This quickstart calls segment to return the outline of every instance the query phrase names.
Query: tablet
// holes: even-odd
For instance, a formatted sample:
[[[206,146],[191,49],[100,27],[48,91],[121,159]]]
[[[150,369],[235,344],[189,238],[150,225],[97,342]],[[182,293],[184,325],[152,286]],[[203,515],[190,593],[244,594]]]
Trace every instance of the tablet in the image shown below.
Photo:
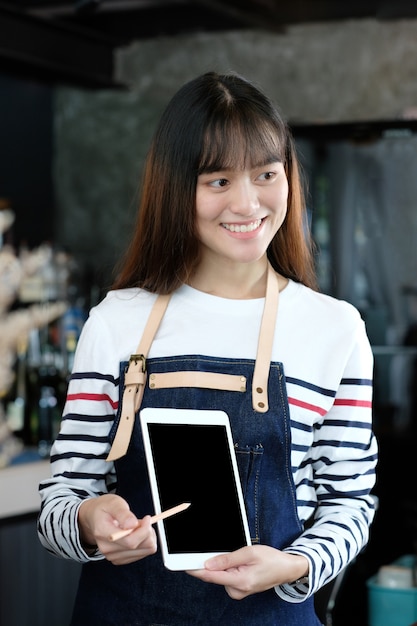
[[[228,415],[223,411],[155,408],[145,408],[140,413],[141,426],[153,500],[156,514],[177,505],[187,502],[192,503],[186,510],[157,523],[164,566],[171,570],[203,569],[205,560],[213,556],[233,551],[250,544],[250,536]]]

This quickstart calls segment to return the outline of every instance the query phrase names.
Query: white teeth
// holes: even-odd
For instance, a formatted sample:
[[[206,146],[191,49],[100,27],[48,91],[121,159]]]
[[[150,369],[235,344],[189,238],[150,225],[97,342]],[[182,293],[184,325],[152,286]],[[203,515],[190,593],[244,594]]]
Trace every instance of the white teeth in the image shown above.
[[[223,223],[222,226],[229,231],[238,233],[251,232],[257,229],[261,225],[262,221],[263,220],[259,219],[249,224],[244,224],[240,225],[236,224],[229,224]]]

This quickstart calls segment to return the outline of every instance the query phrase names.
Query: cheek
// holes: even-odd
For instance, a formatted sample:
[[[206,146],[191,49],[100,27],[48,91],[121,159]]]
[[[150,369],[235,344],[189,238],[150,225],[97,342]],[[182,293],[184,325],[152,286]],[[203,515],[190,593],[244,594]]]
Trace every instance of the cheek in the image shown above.
[[[288,182],[289,181],[285,180],[285,184],[281,186],[281,200],[283,204],[287,207],[289,192],[289,187]]]
[[[288,186],[282,186],[278,193],[275,196],[274,200],[275,204],[276,214],[283,217],[285,216],[287,210],[288,200]]]
[[[203,194],[197,194],[196,199],[196,217],[197,223],[203,224],[214,220],[218,217],[219,213],[218,203],[214,197],[208,197]]]
[[[286,217],[288,204],[288,187],[283,187],[280,191],[275,198],[275,222],[276,232],[281,227]]]
[[[288,198],[288,189],[285,189],[285,188],[281,190],[278,197],[278,204],[281,208],[287,206]]]
[[[200,193],[197,190],[196,199],[196,216],[197,222],[200,220],[206,219],[207,214],[209,210],[209,204],[204,194]]]
[[[195,227],[197,236],[200,242],[204,240],[209,228],[212,217],[213,211],[211,206],[207,199],[201,196],[197,195],[196,200],[196,204]]]

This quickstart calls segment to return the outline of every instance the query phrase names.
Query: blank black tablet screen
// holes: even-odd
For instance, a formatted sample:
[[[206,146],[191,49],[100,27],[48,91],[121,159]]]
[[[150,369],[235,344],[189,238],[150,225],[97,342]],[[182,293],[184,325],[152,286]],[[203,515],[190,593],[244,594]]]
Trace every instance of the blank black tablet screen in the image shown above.
[[[162,511],[183,502],[191,502],[190,508],[164,521],[169,553],[222,552],[232,551],[246,545],[244,530],[240,510],[225,427],[217,425],[201,425],[152,423],[148,426]]]

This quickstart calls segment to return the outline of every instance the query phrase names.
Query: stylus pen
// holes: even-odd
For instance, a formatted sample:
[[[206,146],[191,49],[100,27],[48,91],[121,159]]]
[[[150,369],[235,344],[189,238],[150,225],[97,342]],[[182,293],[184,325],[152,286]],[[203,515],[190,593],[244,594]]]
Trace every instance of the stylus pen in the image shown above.
[[[186,503],[183,503],[173,507],[165,511],[155,515],[151,517],[151,524],[153,524],[160,520],[167,518],[183,511],[187,509],[191,505],[190,501]],[[134,531],[138,526],[130,529],[122,530],[116,532],[110,535],[109,538],[112,541],[116,541],[128,535]]]

